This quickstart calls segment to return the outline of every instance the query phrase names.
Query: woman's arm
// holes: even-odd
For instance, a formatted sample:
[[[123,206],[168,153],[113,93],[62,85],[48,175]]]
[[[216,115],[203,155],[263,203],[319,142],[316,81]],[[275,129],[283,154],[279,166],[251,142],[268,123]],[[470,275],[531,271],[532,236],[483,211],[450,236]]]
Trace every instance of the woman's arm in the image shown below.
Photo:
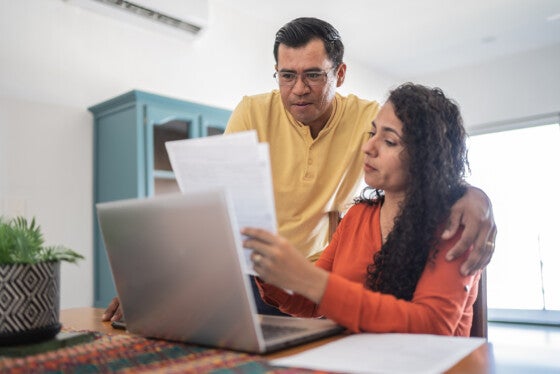
[[[366,289],[361,282],[353,281],[336,274],[331,274],[324,294],[317,312],[356,332],[369,332],[386,333],[390,332],[409,333],[421,333],[469,336],[472,315],[470,311],[476,298],[478,280],[480,272],[472,276],[463,277],[458,270],[469,253],[465,253],[462,257],[450,262],[445,259],[445,252],[459,239],[460,231],[453,239],[442,244],[435,259],[427,264],[420,278],[413,297],[411,301],[400,300],[392,295],[379,293]],[[367,258],[367,245],[353,244],[353,251],[362,253]],[[354,253],[359,258],[361,254]]]
[[[252,228],[246,228],[242,230],[242,234],[249,237],[243,243],[245,248],[254,249],[251,257],[254,269],[265,282],[273,284],[278,287],[290,290],[305,297],[316,304],[321,298],[327,283],[328,272],[323,269],[316,267],[311,263],[285,238],[262,229]]]

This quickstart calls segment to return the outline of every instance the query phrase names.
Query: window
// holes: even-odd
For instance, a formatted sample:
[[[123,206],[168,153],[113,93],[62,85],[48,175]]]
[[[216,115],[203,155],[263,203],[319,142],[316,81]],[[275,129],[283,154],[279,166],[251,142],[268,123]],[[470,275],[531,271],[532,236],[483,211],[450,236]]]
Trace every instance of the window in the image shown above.
[[[494,215],[498,228],[495,253],[487,271],[489,319],[498,320],[545,323],[550,322],[560,324],[560,159],[560,126],[557,119],[546,125],[475,135],[469,138],[469,160],[472,173],[468,180],[470,184],[482,188],[492,200]]]

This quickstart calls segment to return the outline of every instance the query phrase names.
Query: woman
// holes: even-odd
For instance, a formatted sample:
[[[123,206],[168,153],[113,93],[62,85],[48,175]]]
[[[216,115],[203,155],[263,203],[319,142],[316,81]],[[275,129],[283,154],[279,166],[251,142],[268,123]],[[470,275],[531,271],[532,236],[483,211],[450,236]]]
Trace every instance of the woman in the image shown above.
[[[331,243],[313,266],[286,239],[261,229],[247,228],[241,232],[248,237],[243,246],[253,249],[252,259],[255,271],[260,275],[259,288],[265,301],[294,316],[307,317],[325,316],[355,332],[400,332],[468,336],[472,320],[472,306],[476,298],[480,272],[464,277],[460,273],[460,266],[470,251],[452,262],[445,261],[445,254],[459,238],[462,230],[449,240],[440,239],[444,223],[454,202],[465,192],[464,175],[466,164],[465,132],[458,107],[438,89],[407,83],[393,90],[372,124],[370,138],[363,147],[365,179],[368,187],[342,220]]]

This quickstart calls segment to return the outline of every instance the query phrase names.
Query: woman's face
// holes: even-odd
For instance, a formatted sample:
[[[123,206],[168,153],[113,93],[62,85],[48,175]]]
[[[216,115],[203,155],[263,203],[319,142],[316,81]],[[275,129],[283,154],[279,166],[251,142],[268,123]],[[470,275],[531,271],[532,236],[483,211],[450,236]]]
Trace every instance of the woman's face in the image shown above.
[[[370,186],[375,188],[384,190],[386,197],[392,195],[404,193],[407,182],[407,172],[408,164],[407,157],[404,145],[402,141],[403,125],[396,115],[393,106],[390,102],[386,102],[383,106],[373,122],[369,138],[362,148],[365,155],[364,167],[365,175],[365,182]]]

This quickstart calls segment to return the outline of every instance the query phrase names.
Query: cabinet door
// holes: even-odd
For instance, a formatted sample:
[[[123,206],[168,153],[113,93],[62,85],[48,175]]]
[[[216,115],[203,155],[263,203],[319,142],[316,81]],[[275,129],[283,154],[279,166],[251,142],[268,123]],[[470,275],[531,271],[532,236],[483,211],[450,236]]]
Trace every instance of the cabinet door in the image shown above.
[[[224,133],[226,127],[226,123],[214,123],[202,120],[201,129],[201,136],[208,136],[219,135]]]
[[[179,191],[169,160],[165,146],[166,141],[200,137],[223,132],[229,117],[230,111],[194,103],[176,100],[138,91],[134,91],[99,104],[89,109],[95,114],[95,163],[94,167],[95,191],[95,202],[99,202],[131,198],[142,198],[159,194]],[[95,217],[94,228],[94,282],[94,306],[104,308],[116,294],[112,275],[100,231]]]
[[[197,137],[200,124],[200,115],[197,113],[191,113],[175,109],[160,107],[151,105],[145,107],[146,143],[146,190],[149,196],[167,193],[176,193],[180,191],[178,186],[170,163],[168,154],[164,143],[168,141],[180,140]]]
[[[200,132],[199,136],[203,137],[208,136],[223,134],[227,125],[231,112],[225,110],[214,108],[206,108],[201,112],[200,125]]]
[[[145,197],[144,171],[142,154],[143,142],[139,144],[139,139],[143,139],[144,132],[141,123],[142,114],[133,103],[112,108],[110,112],[96,117],[94,128],[95,149],[94,164],[94,198],[96,203],[116,200]],[[105,308],[109,302],[116,294],[112,275],[96,215],[94,215],[94,265],[95,269],[94,278],[95,283],[94,294],[94,306]]]

